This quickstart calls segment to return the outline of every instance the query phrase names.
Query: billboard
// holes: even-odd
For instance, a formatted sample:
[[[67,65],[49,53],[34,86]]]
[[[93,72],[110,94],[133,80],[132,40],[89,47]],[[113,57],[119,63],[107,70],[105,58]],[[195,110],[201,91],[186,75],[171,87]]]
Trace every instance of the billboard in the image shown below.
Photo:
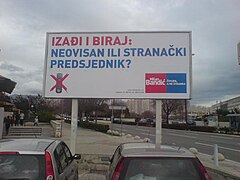
[[[44,80],[43,90],[45,97],[52,98],[137,98],[172,99],[191,99],[191,61],[192,57],[191,42],[191,32],[79,32],[71,32],[69,33],[47,33],[46,44]]]

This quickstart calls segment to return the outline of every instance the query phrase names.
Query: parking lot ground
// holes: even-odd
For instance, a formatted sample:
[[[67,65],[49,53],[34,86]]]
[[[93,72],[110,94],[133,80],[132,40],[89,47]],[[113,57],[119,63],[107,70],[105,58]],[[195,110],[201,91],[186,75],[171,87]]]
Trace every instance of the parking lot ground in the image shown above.
[[[103,156],[111,156],[114,152],[116,148],[120,143],[131,142],[144,141],[142,140],[134,140],[134,137],[128,138],[125,136],[122,137],[118,136],[110,136],[110,135],[87,129],[79,128],[77,129],[76,148],[76,153],[82,154],[82,159],[80,163],[79,174],[79,179],[84,180],[100,180],[105,179],[103,172],[106,172],[108,167],[105,163],[104,166],[99,159]],[[213,161],[209,155],[201,154],[197,154],[198,157],[207,169],[214,180],[233,179],[240,179],[240,163],[235,162],[227,160],[219,162],[219,167],[215,166]],[[70,147],[70,141],[71,125],[69,124],[63,123],[62,132],[62,136],[60,139],[64,140]],[[52,133],[50,131],[51,127],[43,126],[47,131],[43,130],[43,137],[45,136],[44,132],[51,136]]]

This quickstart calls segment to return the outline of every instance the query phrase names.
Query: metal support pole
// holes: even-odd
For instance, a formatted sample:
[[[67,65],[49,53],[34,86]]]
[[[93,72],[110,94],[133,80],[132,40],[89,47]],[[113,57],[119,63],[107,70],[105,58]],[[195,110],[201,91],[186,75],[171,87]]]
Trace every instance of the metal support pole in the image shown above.
[[[156,100],[156,138],[155,136],[156,140],[155,147],[158,148],[160,148],[160,146],[162,142],[162,101],[160,100]]]
[[[114,103],[113,105],[114,102],[114,99],[112,99],[112,109],[111,122],[111,130],[113,130],[113,122],[114,116],[113,107]]]
[[[0,107],[0,139],[2,139],[3,131],[5,127],[4,124],[4,108]]]
[[[121,137],[122,135],[122,117],[123,107],[121,105],[121,112],[120,116],[121,128]]]
[[[217,166],[219,166],[218,155],[218,145],[216,144],[214,144],[214,164]]]
[[[75,154],[76,148],[75,150],[76,140],[77,129],[78,113],[78,99],[72,99],[72,107],[71,122],[71,136],[70,145],[72,154]]]
[[[187,100],[185,98],[184,102],[185,100],[184,104],[185,102],[185,123],[187,124],[188,117],[187,106]]]

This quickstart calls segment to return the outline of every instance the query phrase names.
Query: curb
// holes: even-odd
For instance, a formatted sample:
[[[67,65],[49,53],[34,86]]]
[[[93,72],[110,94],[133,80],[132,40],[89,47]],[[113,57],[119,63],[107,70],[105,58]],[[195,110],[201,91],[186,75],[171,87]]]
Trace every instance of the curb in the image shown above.
[[[231,180],[240,180],[240,177],[238,177],[232,174],[224,172],[220,170],[206,166],[207,165],[204,165],[207,171],[210,172],[210,177],[211,175],[212,179],[219,179],[219,178],[219,174],[222,178],[222,179]],[[214,176],[218,176],[218,177],[214,178],[212,177]]]
[[[174,129],[166,128],[162,128],[165,129],[177,131],[180,131],[193,132],[205,134],[212,135],[226,136],[229,137],[236,137],[240,138],[240,135],[239,135],[231,134],[233,135],[229,134],[226,134],[214,132],[210,132],[212,133],[208,132],[197,131],[185,130]]]

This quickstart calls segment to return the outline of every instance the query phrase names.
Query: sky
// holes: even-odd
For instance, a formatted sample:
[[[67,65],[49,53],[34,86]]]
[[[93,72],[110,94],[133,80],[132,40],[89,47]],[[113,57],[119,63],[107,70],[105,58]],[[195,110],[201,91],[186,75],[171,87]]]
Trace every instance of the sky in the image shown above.
[[[240,66],[237,59],[237,45],[240,40],[240,0],[132,0],[29,0],[0,0],[0,75],[7,77],[18,83],[12,94],[32,95],[37,94],[42,94],[43,75],[46,37],[46,32],[73,32],[138,31],[192,31],[192,50],[194,54],[192,61],[192,97],[191,104],[210,106],[218,101],[223,101],[240,95]]]

